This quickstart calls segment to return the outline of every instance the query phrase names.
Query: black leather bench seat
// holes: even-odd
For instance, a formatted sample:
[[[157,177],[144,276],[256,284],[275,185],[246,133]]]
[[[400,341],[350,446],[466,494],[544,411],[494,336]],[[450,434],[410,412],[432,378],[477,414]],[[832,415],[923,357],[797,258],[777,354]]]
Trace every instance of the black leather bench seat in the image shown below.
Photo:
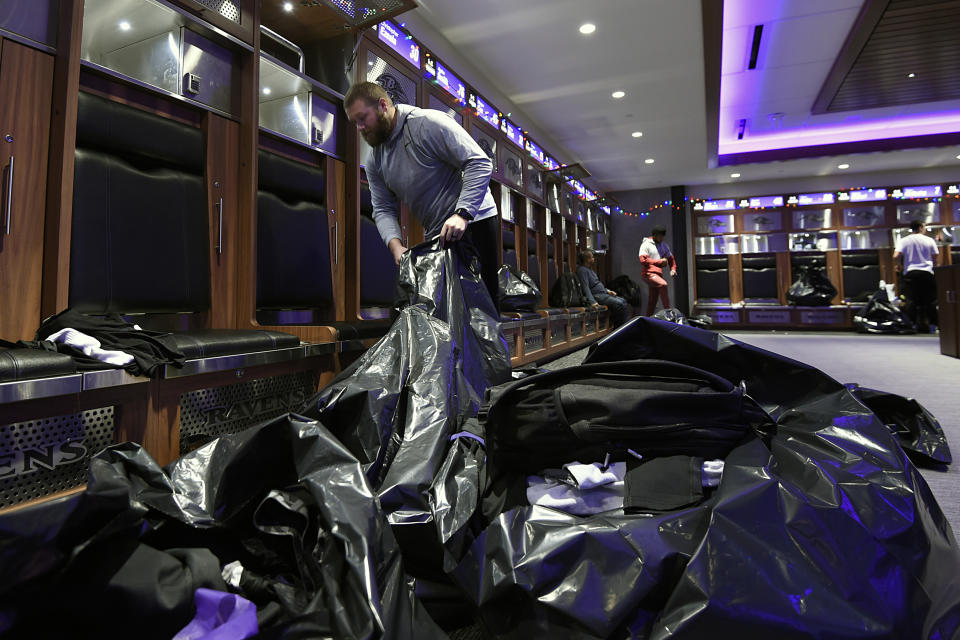
[[[258,330],[206,329],[171,333],[172,339],[177,349],[184,353],[187,359],[205,358],[297,347],[300,343],[298,336],[276,331]]]
[[[77,370],[76,365],[70,356],[56,352],[25,348],[0,349],[0,382],[9,382],[58,376],[75,374]]]

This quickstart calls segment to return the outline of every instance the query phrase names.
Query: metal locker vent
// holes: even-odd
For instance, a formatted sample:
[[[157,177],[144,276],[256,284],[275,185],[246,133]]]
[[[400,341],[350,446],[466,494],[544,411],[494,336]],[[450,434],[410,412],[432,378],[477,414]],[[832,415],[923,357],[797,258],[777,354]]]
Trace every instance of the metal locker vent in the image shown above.
[[[299,410],[313,391],[313,377],[310,371],[282,375],[213,388],[191,391],[180,395],[180,455],[186,453],[223,434],[235,433],[285,413]]]
[[[114,409],[112,406],[69,415],[50,417],[0,426],[0,509],[83,485],[86,481],[89,457],[114,442]]]
[[[195,1],[218,13],[224,17],[239,24],[241,21],[241,16],[239,6],[237,2],[233,0],[197,0]]]

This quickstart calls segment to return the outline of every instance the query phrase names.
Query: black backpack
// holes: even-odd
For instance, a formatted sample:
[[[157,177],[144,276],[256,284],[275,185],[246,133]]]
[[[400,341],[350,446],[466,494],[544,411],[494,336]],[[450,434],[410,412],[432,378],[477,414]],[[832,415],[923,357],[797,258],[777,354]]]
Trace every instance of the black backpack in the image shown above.
[[[607,287],[616,292],[618,296],[622,298],[633,306],[641,306],[641,290],[638,284],[625,274],[617,277],[607,283]]]
[[[580,280],[576,273],[567,272],[561,275],[554,284],[550,291],[549,298],[550,305],[553,307],[563,308],[588,306],[587,300],[582,288]]]

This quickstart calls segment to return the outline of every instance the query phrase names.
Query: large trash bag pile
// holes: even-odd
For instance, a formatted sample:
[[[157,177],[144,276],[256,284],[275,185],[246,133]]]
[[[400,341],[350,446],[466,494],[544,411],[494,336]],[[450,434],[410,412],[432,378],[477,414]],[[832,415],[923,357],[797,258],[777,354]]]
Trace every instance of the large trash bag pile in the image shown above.
[[[463,495],[477,495],[477,513],[449,548],[450,573],[477,608],[486,631],[496,638],[952,638],[960,634],[960,554],[952,531],[925,482],[888,427],[847,388],[814,368],[712,332],[639,317],[595,345],[582,366],[532,376],[491,390],[491,400],[467,429],[485,440],[485,470],[460,476]],[[582,512],[571,494],[591,487],[580,479],[613,474],[599,495],[599,510]],[[617,492],[617,464],[624,473],[619,505],[606,491]],[[722,474],[716,487],[707,482],[708,471],[720,467]],[[573,469],[592,464],[589,474]]]
[[[400,315],[390,331],[375,345],[305,404],[304,414],[321,419],[360,461],[404,550],[409,571],[417,575],[440,575],[441,548],[433,536],[436,511],[449,516],[437,503],[431,487],[446,458],[452,437],[464,421],[477,413],[488,387],[510,379],[509,357],[496,312],[471,255],[465,253],[462,245],[441,249],[435,241],[416,246],[402,257],[399,279]]]
[[[87,490],[64,501],[55,501],[0,516],[0,569],[5,577],[0,588],[0,634],[5,638],[171,638],[181,629],[204,629],[203,610],[216,606],[219,616],[238,607],[238,601],[209,596],[235,594],[256,605],[256,618],[247,615],[240,627],[257,635],[229,635],[233,638],[446,638],[419,604],[407,582],[399,549],[358,462],[320,423],[289,415],[237,434],[223,436],[161,469],[139,445],[129,443],[106,449],[92,458]]]
[[[960,555],[953,532],[907,452],[919,461],[947,463],[950,452],[935,419],[918,406],[840,384],[815,368],[695,327],[639,317],[595,343],[582,366],[512,375],[495,308],[467,248],[429,243],[411,249],[400,266],[398,317],[388,334],[306,403],[303,416],[292,414],[209,443],[161,469],[137,445],[119,445],[94,456],[86,492],[0,516],[0,636],[182,638],[209,627],[212,609],[241,637],[252,632],[251,603],[255,610],[259,638],[436,638],[477,618],[489,638],[536,638],[956,638],[960,632]]]

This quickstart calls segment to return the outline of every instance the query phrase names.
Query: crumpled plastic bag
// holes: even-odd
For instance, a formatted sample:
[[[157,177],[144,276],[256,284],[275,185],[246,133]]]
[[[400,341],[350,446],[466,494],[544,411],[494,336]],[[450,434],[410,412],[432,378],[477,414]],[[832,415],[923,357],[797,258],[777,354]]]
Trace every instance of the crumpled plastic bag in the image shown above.
[[[891,301],[886,288],[879,288],[870,298],[867,303],[859,312],[854,315],[852,320],[854,327],[858,332],[876,334],[912,334],[917,332],[913,322],[907,317],[903,310]]]
[[[528,274],[512,265],[504,264],[498,271],[498,286],[499,307],[500,311],[534,311],[541,300],[542,294],[539,288]]]
[[[87,489],[66,503],[55,501],[0,516],[0,570],[4,571],[2,620],[14,627],[11,637],[103,637],[170,638],[194,616],[194,591],[199,587],[228,590],[220,572],[229,563],[240,578],[230,585],[257,605],[260,631],[276,638],[329,637],[357,639],[445,637],[416,599],[406,579],[398,546],[357,460],[319,423],[289,414],[256,427],[219,438],[162,468],[137,444],[128,443],[105,449],[92,458]],[[111,587],[124,572],[137,581],[120,591]],[[169,557],[184,557],[184,549],[197,558],[172,567]]]
[[[853,383],[846,385],[852,394],[867,406],[897,437],[900,444],[915,464],[935,467],[952,462],[952,455],[944,433],[937,419],[915,399],[909,399],[896,394],[863,387]]]
[[[652,317],[674,323],[684,325],[688,325],[697,327],[707,329],[712,327],[713,321],[709,316],[701,314],[687,317],[679,309],[673,308],[666,308],[656,312]]]
[[[398,318],[385,336],[304,405],[304,414],[321,419],[359,460],[402,546],[409,573],[442,578],[442,557],[433,522],[450,517],[445,506],[435,504],[431,490],[451,447],[451,439],[465,420],[477,413],[488,387],[510,378],[509,358],[494,307],[472,258],[459,243],[441,250],[435,241],[412,248],[401,261],[398,299],[402,302]]]
[[[470,245],[457,242],[442,249],[437,239],[410,248],[401,258],[397,283],[397,297],[395,303],[398,310],[410,306],[416,306],[449,325],[451,339],[462,355],[464,371],[481,398],[486,387],[510,378],[510,363],[506,340],[499,329],[499,316],[489,292],[481,277],[478,258]]]
[[[451,574],[478,607],[486,632],[497,638],[810,638],[951,638],[960,633],[960,554],[952,530],[917,469],[911,464],[889,429],[846,388],[817,369],[716,333],[642,317],[594,344],[584,364],[658,358],[700,368],[740,385],[776,423],[773,428],[750,434],[727,455],[719,487],[699,503],[667,512],[629,515],[620,510],[580,517],[549,508],[522,504],[475,522],[478,531]]]
[[[837,288],[829,281],[822,267],[810,265],[801,265],[796,279],[789,288],[787,294],[788,303],[799,306],[829,306],[832,300],[837,294]]]

